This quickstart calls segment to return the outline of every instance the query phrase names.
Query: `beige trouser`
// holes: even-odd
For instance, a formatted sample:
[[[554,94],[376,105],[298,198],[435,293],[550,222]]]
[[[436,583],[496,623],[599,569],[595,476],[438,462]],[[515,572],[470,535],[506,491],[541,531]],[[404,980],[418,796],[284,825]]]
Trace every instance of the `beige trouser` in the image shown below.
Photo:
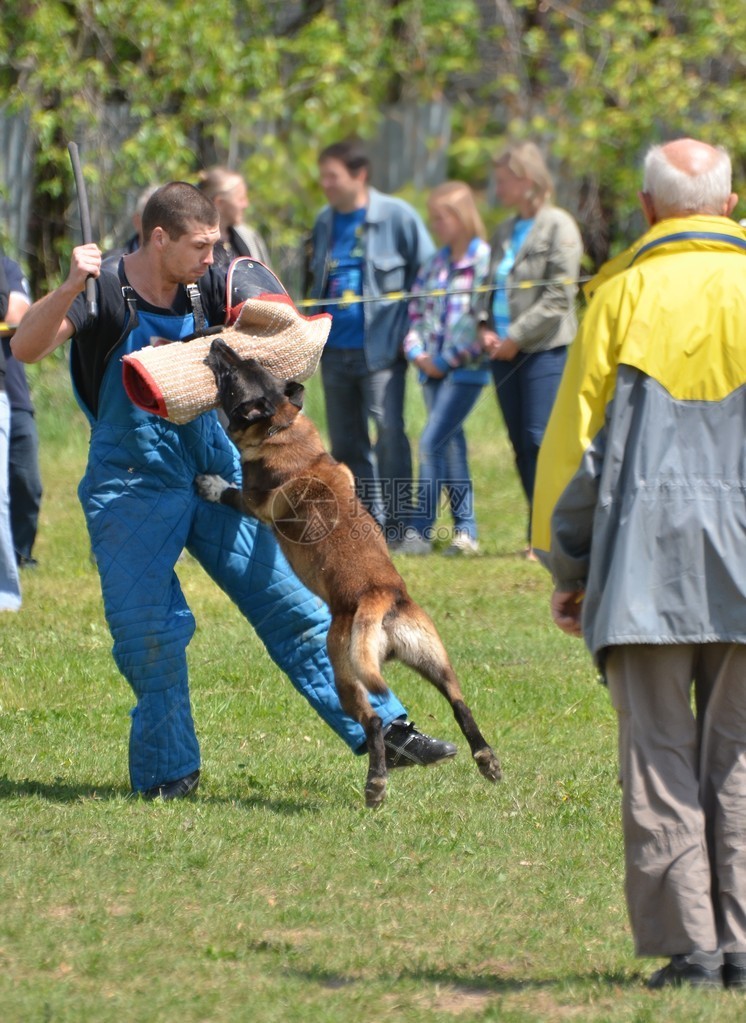
[[[611,697],[618,716],[627,905],[638,956],[669,956],[694,951],[746,952],[746,646],[715,643],[698,645],[631,645],[611,648],[605,670]]]

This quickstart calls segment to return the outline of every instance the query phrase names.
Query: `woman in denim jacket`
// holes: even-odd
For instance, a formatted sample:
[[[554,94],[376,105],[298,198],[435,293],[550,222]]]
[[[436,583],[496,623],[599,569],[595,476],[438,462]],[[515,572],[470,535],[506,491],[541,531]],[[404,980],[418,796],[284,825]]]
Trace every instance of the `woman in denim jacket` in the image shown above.
[[[579,230],[570,214],[552,204],[553,182],[539,149],[529,141],[507,148],[495,161],[496,189],[501,205],[515,210],[515,214],[500,224],[491,242],[492,256],[489,280],[494,287],[483,307],[480,337],[492,361],[492,372],[498,401],[514,452],[517,469],[529,506],[529,530],[537,456],[564,366],[567,348],[577,330],[575,298],[583,248]],[[529,545],[525,555],[533,560],[533,553]]]
[[[474,554],[478,550],[473,487],[469,470],[464,423],[489,379],[488,360],[477,338],[477,301],[474,289],[484,285],[489,271],[489,247],[485,239],[485,230],[469,185],[453,180],[436,187],[429,195],[428,204],[431,231],[442,246],[421,268],[412,291],[422,292],[422,298],[413,299],[409,308],[410,327],[403,345],[408,360],[418,368],[428,417],[419,445],[419,475],[413,521],[397,550],[401,553],[426,554],[432,549],[433,532],[442,487],[447,488],[454,529],[452,541],[445,555]]]

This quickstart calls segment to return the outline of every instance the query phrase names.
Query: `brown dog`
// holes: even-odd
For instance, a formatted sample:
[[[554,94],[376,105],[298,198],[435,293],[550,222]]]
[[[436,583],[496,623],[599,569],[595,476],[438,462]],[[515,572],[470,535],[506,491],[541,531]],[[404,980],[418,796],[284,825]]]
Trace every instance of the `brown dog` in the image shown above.
[[[318,430],[306,416],[301,416],[303,385],[274,378],[254,359],[243,360],[218,337],[205,361],[215,374],[221,405],[229,420],[228,432],[241,454],[243,479],[241,491],[217,476],[197,476],[198,491],[205,499],[221,502],[272,526],[278,542],[298,578],[328,604],[332,619],[326,642],[340,700],[345,711],[362,725],[368,741],[369,767],[365,790],[367,806],[376,807],[385,799],[387,774],[381,718],[374,711],[366,694],[386,692],[380,663],[394,657],[412,667],[437,688],[449,702],[483,776],[496,783],[501,777],[500,763],[476,725],[439,636],[430,618],[409,596],[404,582],[392,563],[380,529],[356,497],[352,474],[325,451]]]

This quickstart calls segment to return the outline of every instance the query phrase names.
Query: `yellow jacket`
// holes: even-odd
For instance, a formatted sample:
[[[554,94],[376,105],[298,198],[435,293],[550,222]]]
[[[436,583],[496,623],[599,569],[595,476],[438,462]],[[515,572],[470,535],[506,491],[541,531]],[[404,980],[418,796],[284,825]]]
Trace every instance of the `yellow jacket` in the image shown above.
[[[654,226],[622,255],[604,267],[587,289],[592,297],[579,333],[573,344],[539,456],[533,508],[533,546],[561,589],[584,589],[583,630],[594,655],[607,646],[622,643],[746,641],[746,386],[746,232],[729,218],[699,215],[665,220]]]

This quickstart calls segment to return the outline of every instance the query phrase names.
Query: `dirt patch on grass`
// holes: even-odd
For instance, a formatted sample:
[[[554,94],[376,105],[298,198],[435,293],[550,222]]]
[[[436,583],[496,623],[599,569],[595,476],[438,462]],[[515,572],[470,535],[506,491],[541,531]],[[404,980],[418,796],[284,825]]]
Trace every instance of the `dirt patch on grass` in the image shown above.
[[[544,1023],[566,1023],[573,1020],[585,1020],[591,1023],[599,1018],[600,1003],[577,1005],[562,1004],[557,1001],[553,993],[547,989],[543,991],[533,988],[529,991],[519,993],[513,993],[505,997],[501,1004],[508,1011],[517,1012],[523,1010],[531,1013],[530,1018],[540,1020]],[[609,1002],[606,1008],[611,1009],[613,1003]]]
[[[434,999],[432,1008],[437,1011],[451,1014],[457,1016],[467,1013],[473,1014],[483,1012],[496,996],[494,991],[475,987],[463,987],[459,985],[453,985],[439,990]]]
[[[61,904],[59,905],[49,907],[46,911],[47,918],[53,920],[68,920],[74,917],[77,911],[75,906],[70,905]]]

